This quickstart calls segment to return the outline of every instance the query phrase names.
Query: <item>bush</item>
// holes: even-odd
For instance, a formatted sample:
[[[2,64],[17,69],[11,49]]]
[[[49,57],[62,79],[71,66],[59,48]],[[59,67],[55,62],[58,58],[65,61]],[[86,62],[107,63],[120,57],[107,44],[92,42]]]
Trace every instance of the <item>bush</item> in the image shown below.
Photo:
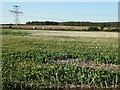
[[[119,32],[120,30],[120,29],[112,29],[109,31],[114,32]]]
[[[100,29],[101,31],[104,30],[104,26],[101,26]]]
[[[13,26],[9,26],[10,30],[12,27]]]
[[[99,31],[99,28],[97,27],[90,27],[89,26],[88,31]]]
[[[52,30],[52,28],[49,29]]]

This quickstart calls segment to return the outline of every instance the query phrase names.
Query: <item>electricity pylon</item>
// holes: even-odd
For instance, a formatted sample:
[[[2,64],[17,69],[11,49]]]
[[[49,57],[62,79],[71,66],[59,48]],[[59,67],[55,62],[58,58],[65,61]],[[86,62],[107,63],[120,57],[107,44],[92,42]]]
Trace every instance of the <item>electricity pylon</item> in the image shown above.
[[[19,11],[20,6],[14,5],[13,4],[14,10],[9,10],[10,14],[13,14],[15,18],[15,22],[14,20],[16,26],[18,26],[20,24],[19,17],[23,12]]]

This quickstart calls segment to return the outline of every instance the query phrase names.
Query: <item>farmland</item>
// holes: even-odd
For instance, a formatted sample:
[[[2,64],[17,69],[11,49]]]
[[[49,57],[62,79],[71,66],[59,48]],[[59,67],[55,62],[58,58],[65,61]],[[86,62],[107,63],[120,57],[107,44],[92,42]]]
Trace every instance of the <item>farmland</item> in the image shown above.
[[[34,29],[38,29],[39,31],[39,29],[44,30],[58,30],[58,31],[62,30],[66,31],[64,30],[69,31],[88,31],[89,28],[93,26],[72,26],[58,25],[28,25],[22,24],[24,25],[19,25],[21,26],[17,27],[14,25],[1,25],[1,27],[7,29],[5,28],[10,29],[10,28],[17,29],[26,29],[30,30],[33,29],[34,26]],[[114,29],[120,29],[120,27],[114,27],[116,26],[112,27],[104,27],[104,29],[102,30],[100,28],[102,27],[98,26],[97,29],[98,27],[101,31],[115,31]],[[117,25],[119,25],[118,23]]]
[[[119,56],[118,49],[118,33],[116,32],[91,32],[69,31],[61,31],[39,30],[23,30],[7,29],[3,29],[2,32],[2,72],[3,70],[2,76],[3,76],[2,80],[3,88],[12,90],[13,89],[28,89],[51,88],[104,88],[120,88],[120,59],[117,57]]]

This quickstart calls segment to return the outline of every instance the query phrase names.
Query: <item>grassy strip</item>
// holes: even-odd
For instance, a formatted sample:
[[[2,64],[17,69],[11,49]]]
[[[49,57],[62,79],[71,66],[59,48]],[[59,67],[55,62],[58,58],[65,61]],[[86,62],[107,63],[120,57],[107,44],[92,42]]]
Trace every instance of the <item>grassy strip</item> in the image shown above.
[[[8,29],[5,30],[4,28],[2,31],[2,35],[11,35],[20,36],[24,36],[28,34],[29,34],[29,33],[21,31],[16,31],[18,30],[15,31]]]

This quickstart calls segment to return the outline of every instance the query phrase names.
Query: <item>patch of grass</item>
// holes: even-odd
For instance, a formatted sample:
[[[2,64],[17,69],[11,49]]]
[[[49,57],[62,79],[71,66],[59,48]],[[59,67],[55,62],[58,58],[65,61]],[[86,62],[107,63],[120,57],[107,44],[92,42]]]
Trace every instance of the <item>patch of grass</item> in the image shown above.
[[[18,30],[19,31],[15,30],[7,29],[3,29],[2,31],[2,35],[11,35],[20,36],[24,36],[30,33],[26,32],[25,32]]]

